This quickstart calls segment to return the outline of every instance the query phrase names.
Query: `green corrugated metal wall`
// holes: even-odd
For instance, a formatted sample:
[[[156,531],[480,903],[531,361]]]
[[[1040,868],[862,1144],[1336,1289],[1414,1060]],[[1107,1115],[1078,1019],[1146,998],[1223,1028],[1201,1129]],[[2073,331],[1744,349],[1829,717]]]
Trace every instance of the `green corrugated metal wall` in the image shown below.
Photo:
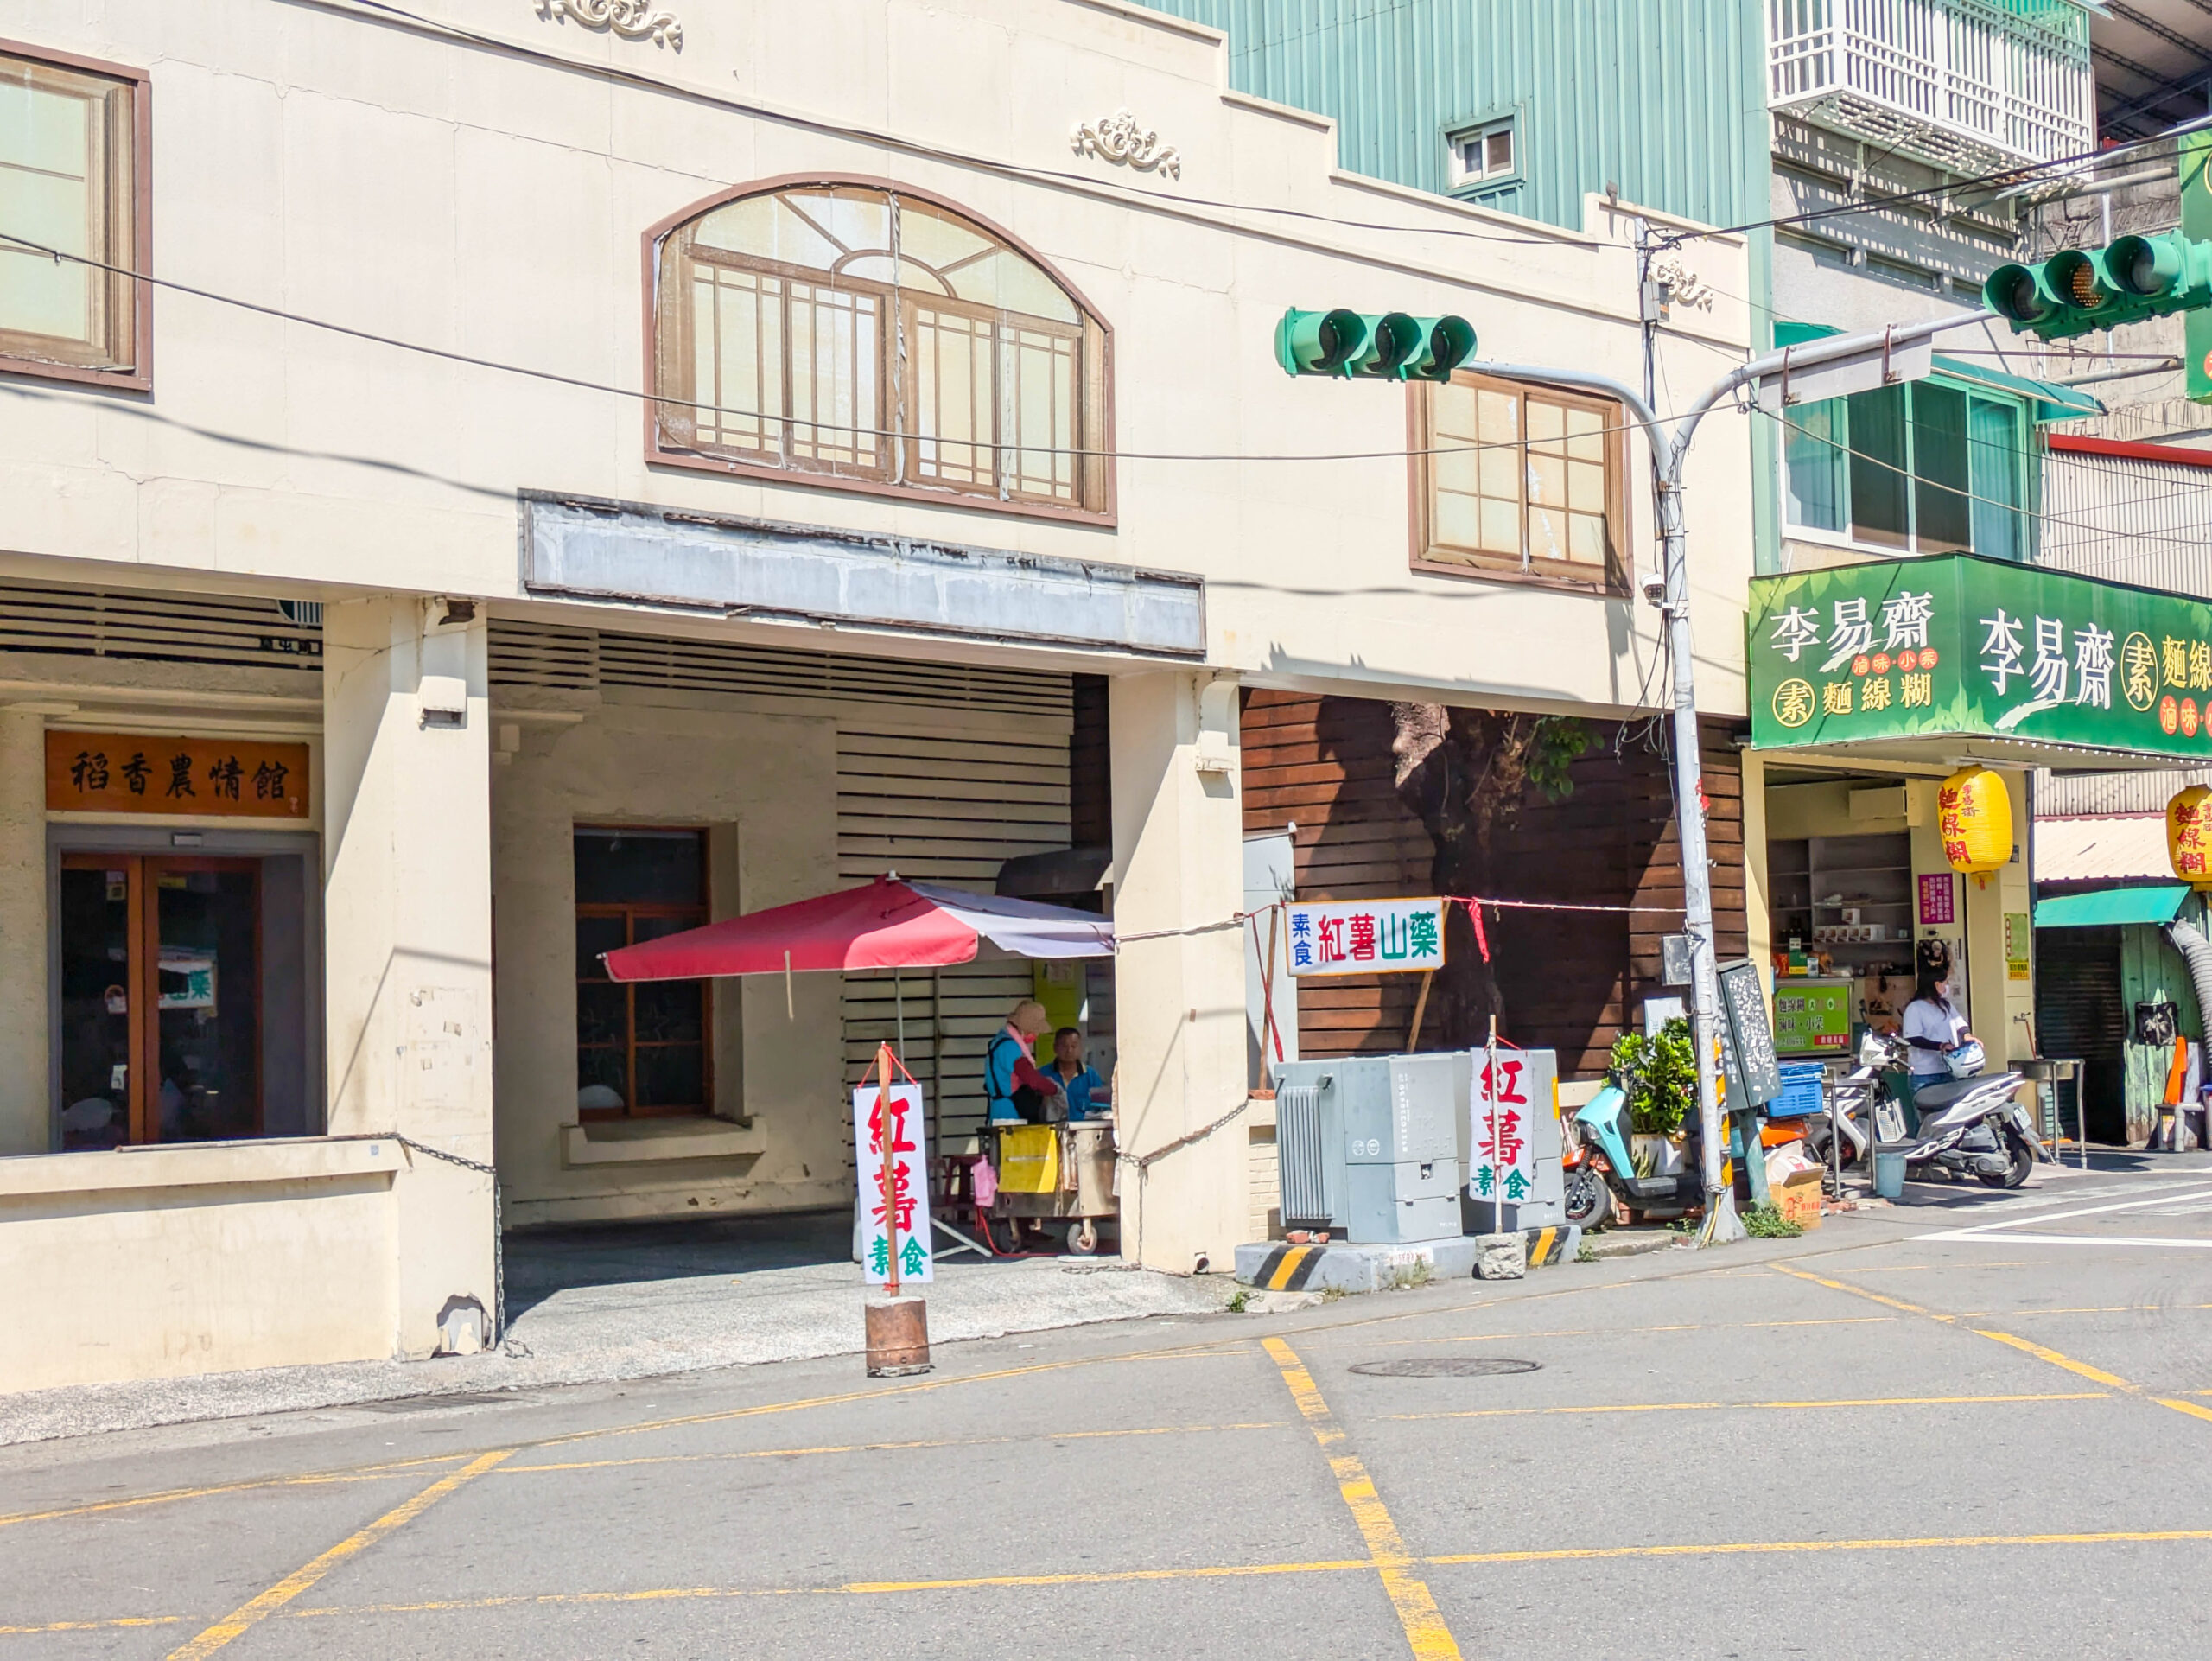
[[[1446,188],[1445,133],[1510,112],[1518,118],[1519,177],[1467,195],[1499,210],[1580,230],[1585,195],[1616,183],[1624,200],[1711,224],[1729,226],[1768,214],[1772,145],[1766,98],[1764,14],[1760,0],[1143,0],[1154,10],[1222,29],[1229,35],[1230,83],[1236,90],[1336,118],[1341,164],[1356,172],[1440,193]],[[1752,429],[1755,569],[1765,574],[1779,568],[1776,434],[1763,422]],[[1761,328],[1772,315],[1772,232],[1750,233],[1751,300]]]
[[[1769,143],[1764,89],[1764,19],[1759,0],[1147,0],[1156,10],[1224,29],[1230,35],[1231,82],[1238,90],[1336,118],[1344,167],[1427,190],[1446,188],[1444,132],[1470,122],[1515,112],[1521,118],[1522,180],[1479,198],[1506,211],[1580,229],[1583,196],[1615,182],[1626,200],[1719,225],[1763,216],[1767,198]]]
[[[2194,1037],[2205,1032],[2193,983],[2183,958],[2158,926],[2138,925],[2120,928],[2123,1019],[2132,1034],[2136,1003],[2171,1002],[2178,1007],[2180,1032]],[[2129,1141],[2141,1142],[2155,1123],[2172,1056],[2167,1050],[2150,1048],[2130,1041],[2124,1045],[2124,1097]],[[2193,903],[2184,908],[2183,916],[2197,921],[2198,907]]]

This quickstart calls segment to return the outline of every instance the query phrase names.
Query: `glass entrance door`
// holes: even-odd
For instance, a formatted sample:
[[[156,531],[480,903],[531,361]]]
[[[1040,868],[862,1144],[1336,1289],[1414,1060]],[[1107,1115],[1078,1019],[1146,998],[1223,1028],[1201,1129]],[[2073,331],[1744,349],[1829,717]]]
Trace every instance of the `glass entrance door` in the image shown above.
[[[64,858],[61,899],[63,1148],[110,1147],[123,1142],[200,1141],[253,1136],[262,1132],[260,863],[253,859],[71,854]]]

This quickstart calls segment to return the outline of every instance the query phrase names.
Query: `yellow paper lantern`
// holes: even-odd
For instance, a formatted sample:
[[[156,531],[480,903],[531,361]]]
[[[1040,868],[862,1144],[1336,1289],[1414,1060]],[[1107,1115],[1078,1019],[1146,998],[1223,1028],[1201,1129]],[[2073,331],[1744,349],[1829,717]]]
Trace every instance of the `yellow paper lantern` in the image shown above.
[[[2212,789],[2202,785],[2187,788],[2172,798],[2166,809],[2166,830],[2171,867],[2176,875],[2199,889],[2212,889]]]
[[[2014,844],[2010,795],[2000,774],[1977,765],[1962,769],[1944,780],[1938,793],[1938,826],[1947,860],[1955,869],[1973,875],[1995,871],[2009,862]]]

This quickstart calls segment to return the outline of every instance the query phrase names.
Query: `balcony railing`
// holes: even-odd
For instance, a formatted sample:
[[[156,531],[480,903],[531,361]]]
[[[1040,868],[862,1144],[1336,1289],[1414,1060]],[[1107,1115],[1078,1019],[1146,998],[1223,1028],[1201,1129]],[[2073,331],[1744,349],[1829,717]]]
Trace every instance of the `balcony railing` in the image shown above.
[[[1770,107],[1946,169],[1973,175],[2087,151],[2094,143],[2094,82],[2085,12],[2063,0],[1770,0]]]

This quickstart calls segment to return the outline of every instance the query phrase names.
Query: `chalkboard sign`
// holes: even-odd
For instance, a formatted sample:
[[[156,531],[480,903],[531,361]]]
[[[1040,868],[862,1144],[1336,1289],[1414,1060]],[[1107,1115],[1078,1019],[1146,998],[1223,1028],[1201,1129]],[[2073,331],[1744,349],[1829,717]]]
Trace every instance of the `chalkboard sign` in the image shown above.
[[[1756,964],[1747,960],[1721,965],[1718,972],[1722,1012],[1744,1095],[1731,1103],[1732,1108],[1764,1106],[1782,1093],[1773,1035],[1770,1027],[1762,983]]]

